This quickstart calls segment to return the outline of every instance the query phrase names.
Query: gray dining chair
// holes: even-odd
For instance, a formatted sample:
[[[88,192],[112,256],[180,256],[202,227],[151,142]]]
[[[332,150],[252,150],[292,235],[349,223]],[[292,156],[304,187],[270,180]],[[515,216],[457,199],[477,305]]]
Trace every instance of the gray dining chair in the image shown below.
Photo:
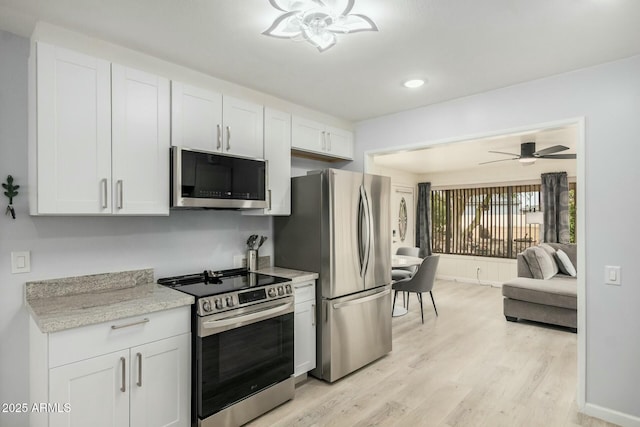
[[[395,282],[391,285],[394,292],[393,306],[395,306],[396,297],[398,292],[416,293],[420,304],[422,323],[424,323],[424,317],[422,299],[422,293],[429,292],[432,300],[436,316],[438,316],[436,305],[432,292],[435,280],[436,272],[439,260],[439,256],[433,255],[424,258],[424,260],[412,277]],[[408,311],[409,300],[407,297],[406,307]]]
[[[409,278],[414,274],[417,269],[417,266],[412,266],[408,267],[399,267],[392,269],[392,280],[395,281],[401,280]],[[396,252],[396,255],[400,255],[418,257],[420,252],[420,248],[414,247],[399,247]]]

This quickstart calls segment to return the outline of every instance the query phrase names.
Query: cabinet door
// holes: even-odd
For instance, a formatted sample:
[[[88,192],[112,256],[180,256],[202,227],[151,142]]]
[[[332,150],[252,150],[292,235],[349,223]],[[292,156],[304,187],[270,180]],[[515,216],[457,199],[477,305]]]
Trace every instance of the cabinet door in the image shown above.
[[[291,209],[291,116],[292,115],[265,107],[264,118],[264,157],[268,164],[268,195],[269,207],[264,209],[248,210],[243,211],[243,215],[290,215]]]
[[[352,160],[353,158],[353,133],[345,130],[331,127],[327,127],[325,136],[326,140],[327,152],[332,156]]]
[[[222,94],[178,82],[172,81],[171,86],[171,145],[210,151],[220,151],[222,147]]]
[[[223,99],[223,144],[222,151],[226,153],[255,158],[263,158],[264,154],[263,133],[263,106],[235,98],[225,96]]]
[[[316,366],[316,350],[315,301],[309,300],[304,302],[295,303],[294,322],[294,377],[303,374],[315,368]]]
[[[292,140],[291,145],[292,149],[295,149],[323,154],[326,149],[325,128],[323,124],[310,120],[294,116],[292,118]]]
[[[50,369],[49,396],[49,402],[62,404],[70,403],[70,411],[55,412],[50,414],[50,427],[84,427],[88,426],[97,427],[120,427],[129,425],[129,350],[124,350]]]
[[[38,43],[36,48],[37,122],[37,209],[33,209],[31,213],[44,214],[90,214],[111,213],[111,97],[110,64],[106,61],[43,43]]]
[[[113,196],[114,213],[127,215],[146,214],[169,215],[169,166],[170,128],[169,81],[164,78],[115,64],[112,67],[112,92],[113,106],[112,115],[113,135],[112,148]]]
[[[130,353],[132,366],[130,382],[131,386],[131,427],[143,427],[161,426],[168,427],[189,426],[190,420],[190,389],[191,381],[190,358],[190,334],[180,335],[132,348]]]

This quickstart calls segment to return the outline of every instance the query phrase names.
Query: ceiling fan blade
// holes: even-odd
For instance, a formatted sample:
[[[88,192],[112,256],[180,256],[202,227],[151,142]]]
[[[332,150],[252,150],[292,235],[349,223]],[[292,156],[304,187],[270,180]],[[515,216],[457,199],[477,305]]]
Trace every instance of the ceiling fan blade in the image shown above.
[[[540,156],[537,158],[548,159],[576,159],[576,154],[559,154],[557,155],[550,155]]]
[[[556,145],[551,147],[534,152],[533,155],[536,157],[540,157],[562,151],[568,150],[570,148],[565,146],[560,145]]]
[[[516,160],[520,157],[514,157],[516,158],[504,159],[503,159],[491,161],[479,163],[479,165],[482,165],[492,163],[507,161],[514,160]],[[505,154],[507,153],[502,153]]]
[[[487,151],[490,153],[502,154],[512,156],[518,156],[519,158],[519,154],[511,153],[496,151]]]

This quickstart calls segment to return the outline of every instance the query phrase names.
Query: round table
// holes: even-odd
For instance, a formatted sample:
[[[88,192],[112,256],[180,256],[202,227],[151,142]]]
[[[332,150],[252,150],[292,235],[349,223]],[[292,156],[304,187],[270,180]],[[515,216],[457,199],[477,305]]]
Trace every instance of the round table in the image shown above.
[[[422,264],[423,258],[416,257],[403,255],[393,255],[391,262],[392,268],[408,267],[412,266],[416,266]],[[407,308],[394,306],[393,309],[392,317],[399,317],[407,314],[408,312]]]

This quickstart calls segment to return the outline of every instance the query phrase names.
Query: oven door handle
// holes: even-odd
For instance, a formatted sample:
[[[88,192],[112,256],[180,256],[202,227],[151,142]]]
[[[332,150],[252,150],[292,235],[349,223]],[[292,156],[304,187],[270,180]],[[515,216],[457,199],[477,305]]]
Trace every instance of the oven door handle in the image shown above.
[[[292,311],[293,307],[293,302],[288,302],[269,309],[258,310],[251,312],[213,320],[209,320],[202,323],[202,327],[206,329],[219,328],[224,328],[228,326],[243,324],[248,322],[251,323],[271,318],[283,312]]]

